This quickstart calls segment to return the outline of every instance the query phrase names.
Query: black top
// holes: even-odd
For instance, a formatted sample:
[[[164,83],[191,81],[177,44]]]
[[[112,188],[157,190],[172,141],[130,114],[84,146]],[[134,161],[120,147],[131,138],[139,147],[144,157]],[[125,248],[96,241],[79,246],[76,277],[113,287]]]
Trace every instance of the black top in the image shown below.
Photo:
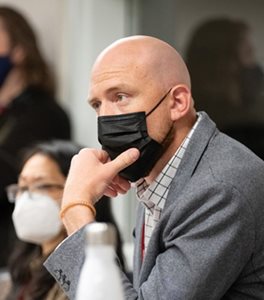
[[[59,139],[70,139],[70,124],[69,119],[65,112],[51,96],[44,92],[35,88],[28,88],[11,102],[9,106],[4,110],[0,116],[0,145],[1,149],[6,151],[11,155],[17,154],[20,149],[38,140],[46,140],[58,138]]]

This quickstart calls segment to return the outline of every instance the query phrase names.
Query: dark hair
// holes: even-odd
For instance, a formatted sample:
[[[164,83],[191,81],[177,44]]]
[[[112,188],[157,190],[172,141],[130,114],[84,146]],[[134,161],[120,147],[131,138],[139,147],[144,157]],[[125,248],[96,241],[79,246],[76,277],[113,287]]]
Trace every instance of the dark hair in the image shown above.
[[[192,33],[186,48],[186,63],[190,73],[192,84],[192,91],[196,105],[198,110],[211,107],[213,112],[218,109],[219,115],[225,116],[223,109],[226,107],[235,107],[241,105],[241,83],[240,78],[243,65],[239,53],[240,46],[250,28],[247,24],[242,21],[225,18],[221,18],[207,20],[197,27]],[[219,103],[216,102],[218,98]]]
[[[10,7],[4,6],[0,6],[0,18],[9,37],[12,48],[19,46],[23,49],[25,55],[22,63],[20,67],[24,77],[26,85],[40,88],[53,96],[55,89],[55,82],[54,77],[51,71],[47,65],[41,53],[38,45],[36,36],[31,26],[24,16],[19,12]]]
[[[42,265],[42,264],[45,259],[38,259],[41,255],[41,250],[40,246],[19,241],[17,246],[10,260],[10,271],[13,284],[13,289],[12,289],[8,299],[14,299],[14,295],[16,294],[16,287],[22,286],[30,282],[30,295],[32,299],[44,299],[47,294],[54,284],[55,280]],[[36,154],[42,154],[48,156],[57,163],[62,173],[67,176],[69,170],[72,157],[79,152],[82,147],[71,142],[60,140],[52,140],[54,141],[39,143],[37,144],[25,152],[22,166],[32,157]],[[113,215],[111,208],[111,203],[109,198],[104,196],[100,201],[95,204],[96,210],[97,212],[96,221],[101,222],[105,222],[113,224],[116,228],[118,241],[116,251],[118,257],[122,268],[125,269],[125,264],[122,249],[122,239]],[[32,263],[34,260],[38,262],[36,269],[32,268]]]
[[[22,164],[21,169],[30,158],[36,154],[41,154],[45,155],[49,157],[57,163],[63,175],[66,177],[70,168],[71,161],[72,157],[78,153],[83,147],[75,143],[64,140],[52,140],[47,142],[39,142],[24,150],[22,154]]]

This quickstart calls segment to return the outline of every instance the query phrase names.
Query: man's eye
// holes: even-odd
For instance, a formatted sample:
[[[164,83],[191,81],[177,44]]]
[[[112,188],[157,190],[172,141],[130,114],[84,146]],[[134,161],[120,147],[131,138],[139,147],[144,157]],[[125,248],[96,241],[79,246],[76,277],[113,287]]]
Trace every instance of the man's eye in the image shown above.
[[[127,99],[127,96],[124,94],[117,94],[116,98],[117,96],[117,101],[123,101]]]
[[[95,101],[91,103],[91,106],[94,110],[98,110],[100,107],[100,102],[99,101]]]

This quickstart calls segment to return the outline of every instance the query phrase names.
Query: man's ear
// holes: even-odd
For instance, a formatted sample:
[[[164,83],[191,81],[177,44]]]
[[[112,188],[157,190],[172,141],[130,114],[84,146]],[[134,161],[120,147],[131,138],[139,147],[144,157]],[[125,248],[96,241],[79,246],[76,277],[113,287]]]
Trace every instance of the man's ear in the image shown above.
[[[15,65],[20,65],[24,60],[25,56],[25,52],[23,48],[24,47],[22,47],[18,45],[16,46],[12,49],[11,56],[12,61],[14,64]]]
[[[191,107],[193,104],[193,102],[190,90],[186,85],[180,84],[172,88],[171,93],[172,97],[171,98],[170,108],[171,118],[172,121],[175,121],[179,119],[185,115],[189,112]]]

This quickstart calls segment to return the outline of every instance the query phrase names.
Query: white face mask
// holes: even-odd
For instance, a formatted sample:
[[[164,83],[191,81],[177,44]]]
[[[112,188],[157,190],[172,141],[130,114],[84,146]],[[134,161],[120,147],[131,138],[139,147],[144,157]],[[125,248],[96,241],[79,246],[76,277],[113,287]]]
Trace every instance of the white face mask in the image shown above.
[[[62,223],[59,216],[60,208],[58,203],[49,196],[33,193],[24,192],[21,196],[17,198],[14,211],[13,212],[12,217],[17,236],[21,240],[26,242],[30,242],[36,244],[41,244],[50,240],[56,237],[60,232],[62,228]]]

